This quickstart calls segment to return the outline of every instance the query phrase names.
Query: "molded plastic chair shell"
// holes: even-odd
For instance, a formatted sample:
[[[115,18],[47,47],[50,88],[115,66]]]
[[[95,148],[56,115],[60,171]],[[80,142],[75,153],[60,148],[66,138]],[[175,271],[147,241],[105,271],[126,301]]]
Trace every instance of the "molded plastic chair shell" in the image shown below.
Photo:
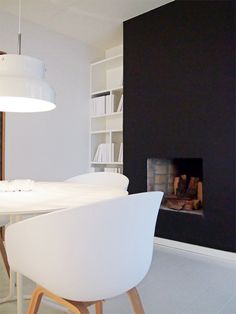
[[[101,185],[115,187],[120,188],[126,191],[129,183],[129,180],[125,175],[117,173],[107,172],[92,172],[90,173],[83,174],[64,180],[67,182],[75,182],[87,184]]]
[[[145,192],[112,199],[77,208],[66,209],[28,219],[9,226],[6,231],[6,248],[11,269],[24,275],[46,289],[59,296],[66,299],[82,301],[100,300],[109,298],[123,293],[134,287],[144,278],[150,267],[153,251],[154,230],[163,192]]]

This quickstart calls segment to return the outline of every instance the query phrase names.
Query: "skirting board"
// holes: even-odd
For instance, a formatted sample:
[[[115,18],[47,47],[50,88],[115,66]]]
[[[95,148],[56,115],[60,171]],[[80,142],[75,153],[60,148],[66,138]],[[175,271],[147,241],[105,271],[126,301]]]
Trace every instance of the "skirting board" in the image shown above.
[[[209,248],[196,245],[188,244],[189,243],[180,242],[163,238],[158,237],[154,237],[154,243],[158,245],[165,246],[173,248],[192,252],[193,253],[201,254],[206,255],[213,257],[222,258],[227,260],[230,261],[236,262],[236,253]]]

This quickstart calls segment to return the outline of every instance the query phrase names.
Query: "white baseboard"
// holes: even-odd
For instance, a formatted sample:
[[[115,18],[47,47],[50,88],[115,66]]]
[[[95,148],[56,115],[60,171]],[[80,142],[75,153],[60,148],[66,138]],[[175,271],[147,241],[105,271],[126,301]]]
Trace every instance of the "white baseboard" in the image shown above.
[[[230,261],[236,262],[236,253],[209,248],[200,246],[177,241],[167,239],[158,237],[154,237],[154,243],[160,245],[169,247],[182,250],[188,251],[199,254],[207,255],[213,257],[222,258],[227,260]]]

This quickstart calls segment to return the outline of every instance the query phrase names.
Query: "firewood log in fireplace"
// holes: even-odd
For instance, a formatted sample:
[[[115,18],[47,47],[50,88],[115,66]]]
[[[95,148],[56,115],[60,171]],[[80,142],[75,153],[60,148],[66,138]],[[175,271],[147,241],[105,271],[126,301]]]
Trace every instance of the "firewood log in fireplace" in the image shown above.
[[[203,186],[202,182],[199,181],[198,183],[197,192],[197,199],[200,200],[201,204],[203,203]]]
[[[185,174],[178,177],[175,177],[174,182],[174,194],[180,197],[190,197],[191,199],[198,198],[198,188],[199,190],[199,196],[201,196],[201,198],[200,198],[202,201],[202,192],[200,192],[200,191],[202,187],[201,185],[198,185],[199,181],[199,177],[192,177],[191,176],[187,187],[187,177]]]
[[[179,210],[183,209],[183,208],[185,204],[186,200],[182,199],[178,199],[176,196],[176,198],[168,197],[167,196],[165,206],[169,208]]]
[[[174,191],[174,195],[176,195],[177,190],[179,182],[179,177],[175,177],[174,180],[174,189],[173,189]]]
[[[195,199],[191,202],[193,202],[193,209],[196,210],[201,208],[202,207],[202,203],[199,199]]]
[[[186,194],[192,198],[196,198],[197,196],[198,185],[199,179],[198,177],[190,177],[190,179],[187,190],[186,189]]]
[[[202,205],[201,204],[200,200],[196,199],[183,199],[177,197],[175,198],[170,197],[172,196],[167,196],[166,199],[165,206],[172,209],[181,210],[195,210],[200,209]]]
[[[193,210],[193,200],[186,200],[184,206],[183,205],[182,209],[187,210]]]
[[[180,196],[184,196],[186,192],[187,182],[187,176],[185,173],[183,176],[182,174],[179,178],[178,185],[176,191],[176,195],[182,197]]]
[[[165,206],[172,209],[181,210],[196,210],[202,208],[203,194],[202,182],[200,182],[198,177],[190,177],[190,179],[188,185],[187,184],[187,177],[186,175],[182,175],[174,178],[174,184],[173,182],[174,190],[174,194],[169,195],[165,195]]]

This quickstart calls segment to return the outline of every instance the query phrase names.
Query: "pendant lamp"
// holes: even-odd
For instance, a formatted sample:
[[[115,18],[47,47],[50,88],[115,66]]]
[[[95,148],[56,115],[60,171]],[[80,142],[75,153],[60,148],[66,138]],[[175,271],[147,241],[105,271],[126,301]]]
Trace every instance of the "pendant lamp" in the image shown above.
[[[21,17],[21,0],[19,0],[19,22],[18,45],[18,54],[6,54],[0,55],[0,111],[5,112],[38,112],[51,110],[55,108],[55,93],[44,79],[45,73],[45,68],[44,64],[41,60],[27,56],[21,54],[21,33],[20,29]]]

